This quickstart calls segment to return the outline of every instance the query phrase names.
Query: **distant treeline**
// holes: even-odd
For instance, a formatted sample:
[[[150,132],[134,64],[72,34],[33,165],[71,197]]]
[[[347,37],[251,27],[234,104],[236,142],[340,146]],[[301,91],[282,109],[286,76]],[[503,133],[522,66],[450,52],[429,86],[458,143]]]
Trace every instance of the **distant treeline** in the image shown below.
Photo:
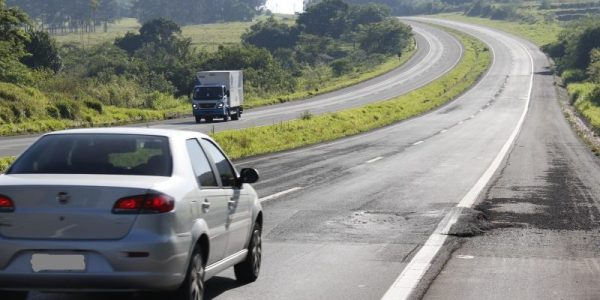
[[[223,0],[219,1],[209,0],[6,0],[6,7],[18,7],[28,14],[39,28],[54,33],[83,32],[95,32],[98,27],[105,27],[109,23],[123,17],[134,17],[139,19],[141,23],[160,17],[172,20],[180,25],[210,23],[226,21],[250,21],[258,12],[258,8],[264,6],[266,0]]]
[[[386,5],[392,9],[392,14],[400,16],[422,14],[433,14],[442,12],[459,11],[463,11],[475,1],[471,0],[347,0],[346,2],[354,4],[363,4],[374,3]],[[308,5],[311,6],[323,1],[324,0],[311,0]]]

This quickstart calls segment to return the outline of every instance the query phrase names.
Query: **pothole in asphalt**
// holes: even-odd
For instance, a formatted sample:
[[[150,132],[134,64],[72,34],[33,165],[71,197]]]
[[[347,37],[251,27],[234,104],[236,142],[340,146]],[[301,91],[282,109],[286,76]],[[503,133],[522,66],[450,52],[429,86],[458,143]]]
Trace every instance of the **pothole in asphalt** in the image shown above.
[[[448,230],[447,234],[449,235],[463,237],[470,237],[482,234],[486,231],[492,229],[493,226],[489,219],[487,215],[480,211],[469,208],[453,208],[456,210],[455,214],[458,214],[458,219],[456,223]]]

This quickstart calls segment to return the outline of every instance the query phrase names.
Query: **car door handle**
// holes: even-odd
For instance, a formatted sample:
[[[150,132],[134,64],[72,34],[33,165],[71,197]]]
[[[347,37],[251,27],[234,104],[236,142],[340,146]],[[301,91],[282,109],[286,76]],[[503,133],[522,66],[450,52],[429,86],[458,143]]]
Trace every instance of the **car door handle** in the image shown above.
[[[210,208],[210,203],[206,198],[202,204],[202,209],[204,213],[208,212]]]
[[[229,200],[231,201],[228,201],[228,206],[230,210],[234,210],[237,206],[237,201],[233,200]]]

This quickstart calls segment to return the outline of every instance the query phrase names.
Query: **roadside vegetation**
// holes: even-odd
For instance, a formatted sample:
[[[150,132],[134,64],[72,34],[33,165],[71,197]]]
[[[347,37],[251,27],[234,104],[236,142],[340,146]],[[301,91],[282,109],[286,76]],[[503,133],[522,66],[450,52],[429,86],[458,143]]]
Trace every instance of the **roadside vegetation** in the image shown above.
[[[305,111],[298,120],[267,126],[228,131],[213,134],[213,136],[227,152],[234,159],[286,150],[308,145],[332,140],[364,132],[389,125],[424,113],[442,105],[454,99],[471,87],[489,67],[491,60],[490,53],[483,43],[470,36],[457,32],[453,32],[461,41],[465,49],[464,55],[457,67],[445,75],[424,87],[402,96],[393,99],[339,112],[315,116]]]
[[[572,103],[579,113],[585,118],[596,134],[600,134],[600,19],[593,17],[576,20],[565,26],[564,30],[560,34],[557,41],[544,47],[544,51],[555,60],[556,68],[563,80],[571,97]]]
[[[500,20],[494,20],[487,18],[466,16],[464,14],[448,13],[430,16],[436,18],[452,20],[476,24],[498,29],[526,38],[535,44],[540,47],[551,43],[555,41],[562,29],[561,25],[556,22],[546,22],[542,21],[536,22],[524,22]]]
[[[600,135],[600,20],[598,16],[600,9],[600,2],[579,2],[559,3],[541,2],[539,7],[531,13],[540,15],[552,13],[553,18],[549,17],[528,22],[520,21],[506,21],[472,17],[455,14],[445,14],[434,16],[437,17],[479,24],[506,31],[523,37],[535,43],[554,60],[555,68],[568,92],[574,109],[596,135]],[[595,152],[600,152],[600,145],[592,145]]]
[[[183,32],[200,39],[198,31],[203,26],[213,26],[215,36],[226,25],[192,25],[184,30],[179,24],[194,24],[192,19],[179,19],[175,21],[163,18],[149,19],[138,29],[94,45],[87,43],[70,43],[58,44],[48,31],[81,34],[82,39],[93,34],[100,23],[107,32],[110,20],[93,19],[73,24],[58,20],[49,20],[44,12],[31,8],[41,0],[30,0],[17,3],[35,15],[33,20],[19,9],[6,7],[5,0],[0,0],[1,19],[0,70],[0,135],[13,135],[76,127],[104,126],[177,117],[190,111],[189,94],[194,84],[196,72],[203,70],[226,69],[243,69],[245,77],[246,107],[250,107],[294,100],[344,87],[389,71],[407,59],[414,49],[411,28],[391,17],[387,7],[376,5],[350,5],[338,0],[327,0],[299,15],[295,20],[265,17],[249,26],[236,24],[237,42],[227,34],[229,40],[213,49],[199,48]],[[84,8],[71,7],[63,13],[73,14]],[[108,1],[96,1],[98,12]],[[150,5],[148,1],[132,1],[137,5]],[[230,19],[222,15],[217,21]],[[195,20],[203,22],[211,18]]]
[[[474,85],[477,81],[488,68],[491,62],[491,54],[483,43],[470,36],[452,31],[461,41],[465,49],[463,57],[457,66],[450,72],[429,84],[408,94],[393,99],[339,112],[315,116],[308,111],[301,114],[298,120],[284,122],[273,125],[220,132],[212,135],[233,159],[238,159],[246,157],[291,149],[357,134],[392,124],[424,113],[442,105],[456,98]],[[0,162],[0,172],[4,171],[1,166],[3,161],[6,167],[14,158],[2,158]]]

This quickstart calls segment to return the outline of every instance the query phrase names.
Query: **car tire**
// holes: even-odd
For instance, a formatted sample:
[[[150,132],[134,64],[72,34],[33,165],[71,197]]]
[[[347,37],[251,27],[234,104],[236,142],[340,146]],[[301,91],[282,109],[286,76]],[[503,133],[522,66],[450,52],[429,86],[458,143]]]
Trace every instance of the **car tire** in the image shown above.
[[[256,281],[259,275],[261,265],[262,257],[262,241],[261,234],[262,232],[260,224],[256,223],[254,227],[252,234],[251,239],[248,246],[248,254],[246,258],[243,262],[239,263],[234,266],[234,270],[235,276],[237,281],[241,283],[248,283]]]
[[[197,123],[201,123],[201,117],[199,116],[195,116],[195,122]]]
[[[174,294],[172,298],[179,300],[200,300],[204,299],[205,285],[204,277],[205,275],[205,268],[203,258],[200,249],[195,249],[191,257],[190,261],[184,281],[182,284]]]
[[[223,121],[226,122],[228,122],[230,118],[230,114],[228,110],[223,117]]]
[[[20,300],[26,300],[28,297],[28,292],[26,291],[0,291],[0,299]]]

